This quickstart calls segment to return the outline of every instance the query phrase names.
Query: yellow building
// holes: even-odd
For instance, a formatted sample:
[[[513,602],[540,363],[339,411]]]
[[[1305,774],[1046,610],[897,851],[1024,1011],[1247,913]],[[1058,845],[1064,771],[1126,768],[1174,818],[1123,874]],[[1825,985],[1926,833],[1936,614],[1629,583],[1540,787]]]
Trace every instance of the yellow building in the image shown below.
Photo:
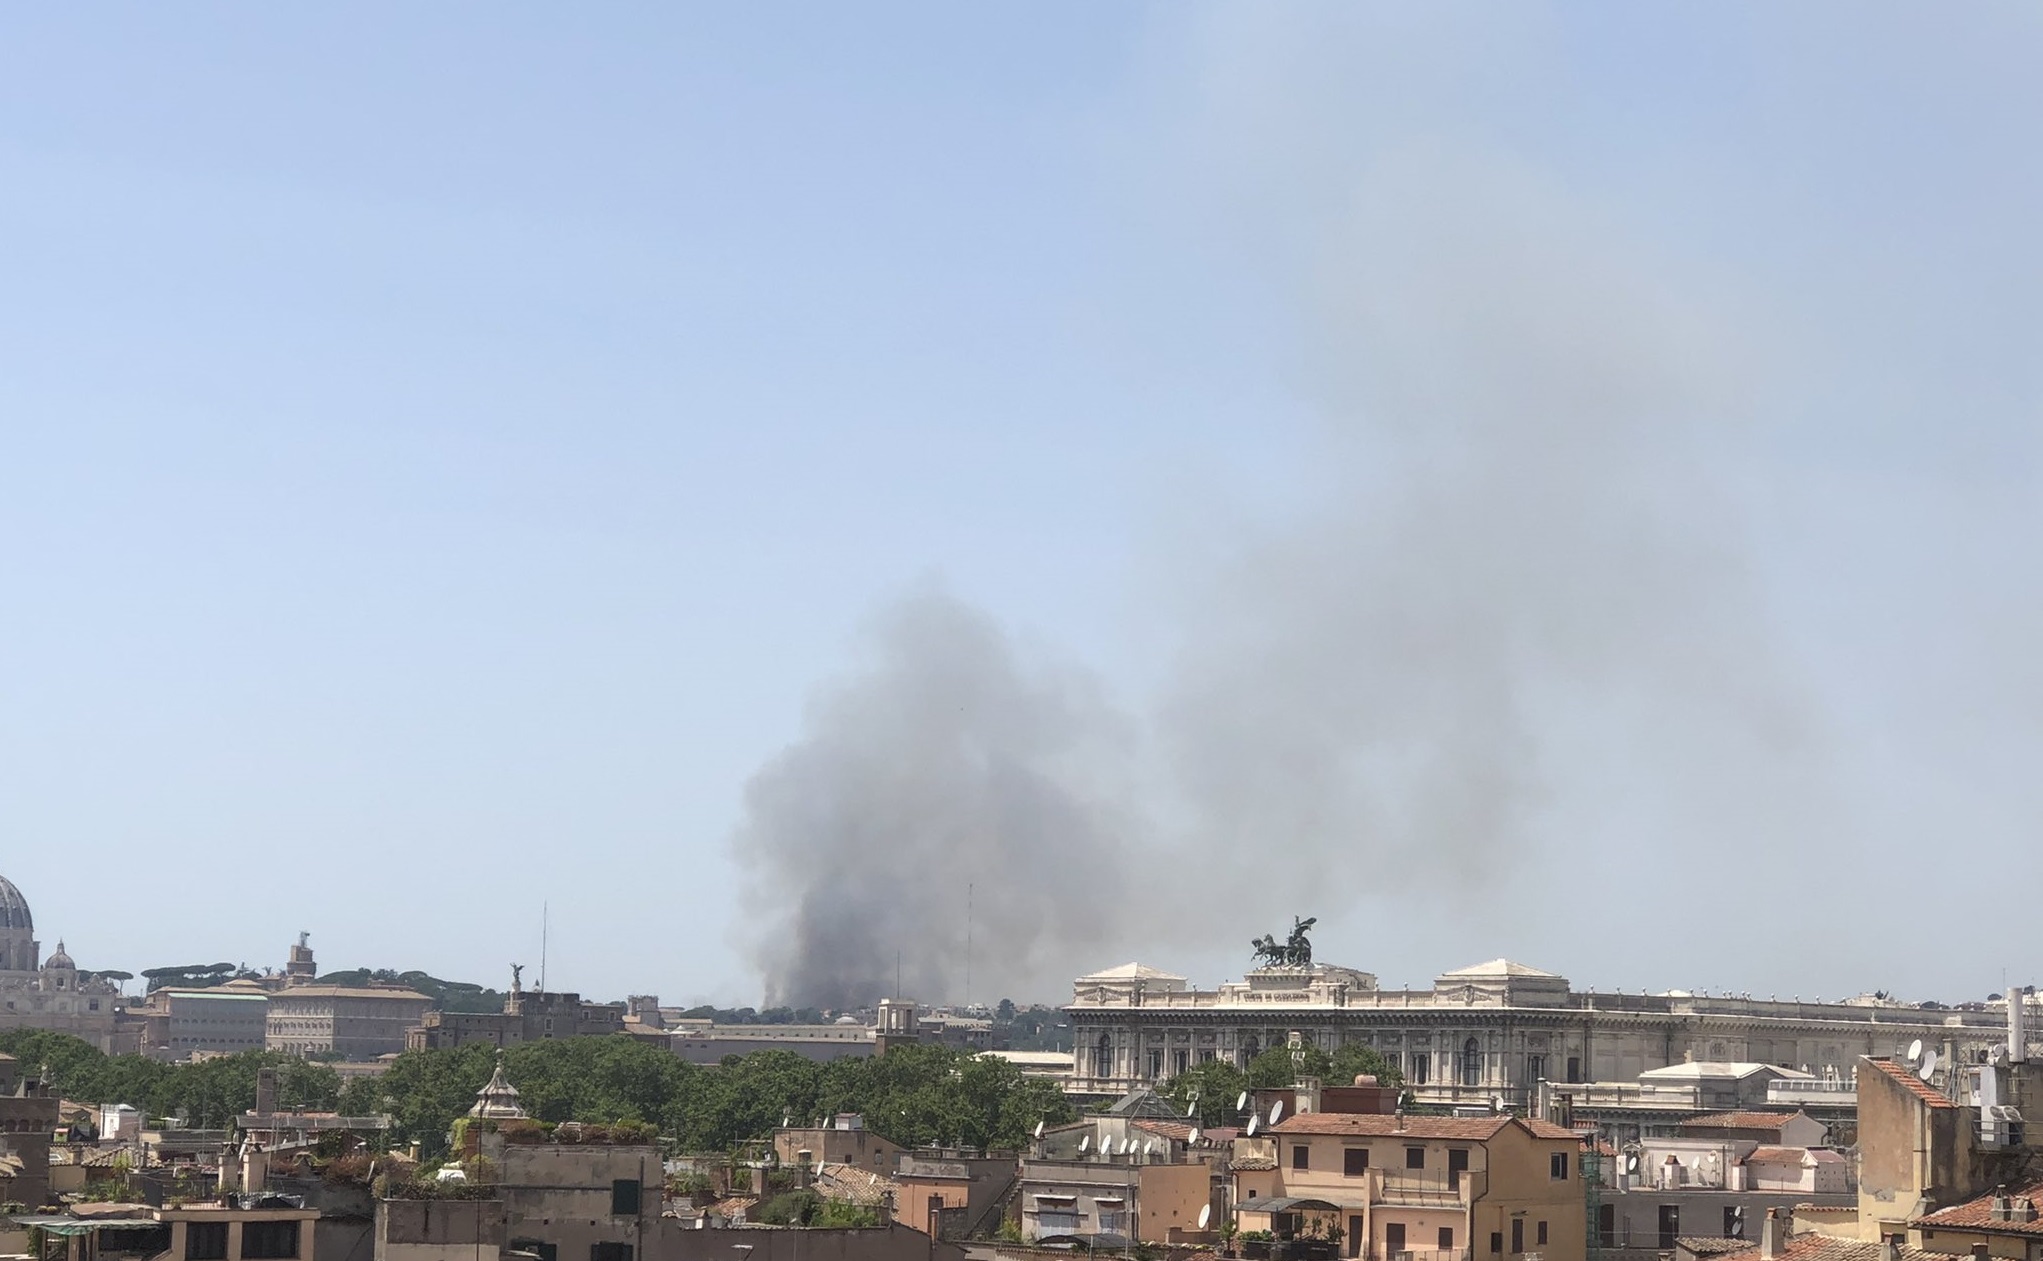
[[[1339,1238],[1341,1256],[1383,1261],[1398,1253],[1415,1254],[1416,1261],[1508,1261],[1534,1254],[1546,1261],[1577,1261],[1585,1255],[1585,1189],[1579,1172],[1580,1140],[1574,1132],[1549,1123],[1503,1115],[1456,1117],[1308,1112],[1283,1121],[1263,1137],[1238,1143],[1235,1167],[1236,1225],[1241,1232],[1268,1231],[1280,1237]]]

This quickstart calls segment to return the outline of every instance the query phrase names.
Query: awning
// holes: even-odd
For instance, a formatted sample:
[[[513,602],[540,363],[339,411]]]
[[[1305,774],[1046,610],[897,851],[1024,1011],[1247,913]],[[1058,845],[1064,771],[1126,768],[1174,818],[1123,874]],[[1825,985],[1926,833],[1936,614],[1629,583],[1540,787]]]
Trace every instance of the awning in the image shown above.
[[[1240,1202],[1236,1206],[1238,1211],[1270,1213],[1301,1211],[1335,1211],[1343,1206],[1328,1201],[1301,1197],[1261,1197]]]

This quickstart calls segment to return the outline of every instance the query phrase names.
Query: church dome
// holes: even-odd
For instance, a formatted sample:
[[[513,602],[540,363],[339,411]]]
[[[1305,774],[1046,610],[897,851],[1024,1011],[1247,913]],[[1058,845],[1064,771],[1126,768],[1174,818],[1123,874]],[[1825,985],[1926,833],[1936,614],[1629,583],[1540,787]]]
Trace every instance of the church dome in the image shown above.
[[[0,929],[17,929],[29,933],[33,933],[33,922],[29,904],[18,888],[4,877],[0,877]]]
[[[45,967],[52,970],[76,970],[76,965],[66,951],[64,943],[60,940],[55,953],[50,956],[45,962]]]

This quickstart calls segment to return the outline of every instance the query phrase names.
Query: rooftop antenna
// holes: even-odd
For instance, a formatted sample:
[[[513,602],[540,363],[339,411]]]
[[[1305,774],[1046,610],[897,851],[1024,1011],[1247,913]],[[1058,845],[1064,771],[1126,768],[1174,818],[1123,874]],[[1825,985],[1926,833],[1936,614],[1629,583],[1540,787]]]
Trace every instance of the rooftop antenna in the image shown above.
[[[548,903],[542,902],[542,958],[539,989],[541,993],[547,992],[547,955],[549,912],[550,908]]]
[[[967,930],[967,937],[965,957],[965,981],[964,994],[965,1006],[969,1009],[971,1002],[971,974],[973,943],[974,885],[968,881]]]

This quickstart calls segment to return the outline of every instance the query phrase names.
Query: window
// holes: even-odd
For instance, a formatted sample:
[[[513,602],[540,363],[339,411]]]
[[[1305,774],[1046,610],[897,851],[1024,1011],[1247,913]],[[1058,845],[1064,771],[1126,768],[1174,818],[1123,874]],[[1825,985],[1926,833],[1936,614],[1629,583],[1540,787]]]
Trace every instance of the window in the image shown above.
[[[1060,1210],[1039,1210],[1037,1214],[1038,1231],[1040,1235],[1074,1233],[1079,1230],[1080,1222],[1079,1216],[1075,1209],[1064,1209]]]
[[[1671,1251],[1679,1234],[1679,1205],[1660,1205],[1658,1215],[1658,1231],[1661,1251]]]
[[[195,1222],[186,1225],[185,1261],[226,1261],[228,1254],[228,1225],[224,1222]]]
[[[612,1187],[611,1214],[621,1216],[636,1216],[640,1213],[642,1193],[641,1183],[635,1179],[613,1180]]]
[[[1103,1078],[1112,1077],[1112,1050],[1109,1035],[1102,1033],[1098,1039],[1095,1050],[1095,1076]]]
[[[1148,1053],[1148,1077],[1153,1080],[1162,1075],[1163,1051],[1159,1048],[1153,1048]]]
[[[1386,1252],[1394,1255],[1404,1251],[1406,1242],[1405,1235],[1405,1227],[1403,1223],[1392,1222],[1385,1225],[1385,1242]]]
[[[1550,1155],[1550,1179],[1556,1181],[1566,1181],[1569,1176],[1569,1157],[1567,1152],[1555,1152]]]
[[[1449,1189],[1459,1190],[1461,1183],[1461,1175],[1469,1168],[1469,1149],[1449,1149],[1448,1154],[1448,1171]]]
[[[1298,1171],[1310,1170],[1309,1144],[1293,1144],[1291,1151],[1291,1169]]]
[[[1364,1176],[1369,1166],[1369,1148],[1348,1148],[1343,1151],[1343,1176],[1354,1177]]]
[[[1514,1254],[1520,1254],[1524,1252],[1523,1228],[1524,1224],[1524,1218],[1513,1218],[1510,1223],[1511,1246],[1510,1251]]]
[[[1099,1228],[1102,1233],[1117,1234],[1127,1234],[1128,1214],[1124,1209],[1110,1209],[1102,1207],[1099,1211]]]
[[[1579,1057],[1568,1057],[1567,1064],[1566,1082],[1571,1083],[1578,1083],[1582,1080],[1581,1075],[1581,1061]]]
[[[1201,1049],[1199,1053],[1199,1062],[1202,1064],[1215,1062],[1216,1058],[1216,1051],[1210,1049]]]
[[[1189,1059],[1190,1053],[1188,1049],[1180,1049],[1173,1052],[1173,1074],[1185,1074],[1189,1069]]]
[[[1442,1251],[1451,1251],[1454,1246],[1454,1232],[1452,1227],[1439,1227],[1437,1237],[1437,1248]]]
[[[288,1261],[298,1256],[300,1222],[293,1221],[251,1221],[243,1223],[241,1257],[246,1261]]]
[[[1503,1249],[1503,1237],[1501,1232],[1492,1232],[1490,1236],[1490,1252],[1493,1254],[1501,1254]]]
[[[1430,1057],[1428,1053],[1420,1052],[1412,1054],[1412,1082],[1417,1085],[1425,1085],[1429,1083]]]
[[[1548,1242],[1548,1223],[1543,1220],[1536,1223],[1535,1240],[1537,1246],[1545,1246]]]
[[[1605,1203],[1598,1206],[1596,1227],[1600,1246],[1607,1249],[1618,1247],[1614,1204]]]
[[[1471,1037],[1464,1043],[1461,1054],[1461,1084],[1469,1088],[1481,1085],[1483,1063],[1483,1055],[1479,1039]]]
[[[633,1249],[630,1244],[618,1242],[599,1242],[591,1245],[591,1261],[632,1261]]]
[[[1409,1170],[1419,1170],[1425,1168],[1425,1148],[1413,1146],[1405,1148],[1405,1167]]]
[[[557,1246],[551,1243],[532,1239],[512,1239],[509,1244],[510,1250],[531,1253],[538,1256],[541,1261],[557,1261]]]
[[[1542,1080],[1545,1076],[1545,1055],[1533,1054],[1527,1056],[1527,1081],[1532,1082]]]

